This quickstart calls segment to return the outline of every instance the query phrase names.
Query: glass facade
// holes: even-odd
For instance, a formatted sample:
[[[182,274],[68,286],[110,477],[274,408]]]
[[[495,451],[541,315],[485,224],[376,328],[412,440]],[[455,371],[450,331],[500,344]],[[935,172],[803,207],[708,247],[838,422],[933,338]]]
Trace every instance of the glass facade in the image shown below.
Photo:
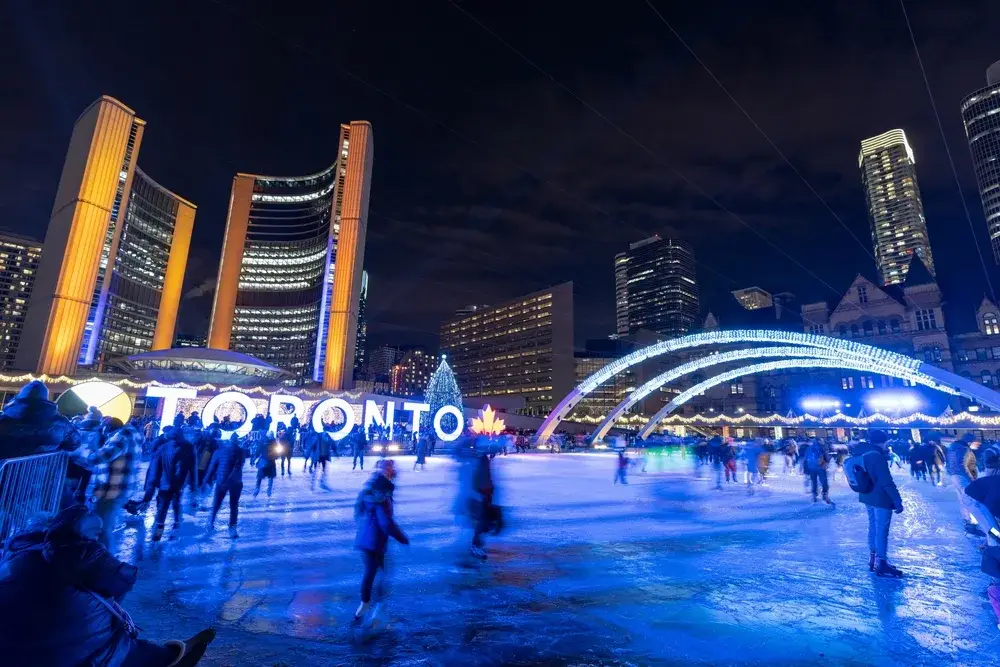
[[[241,267],[232,332],[232,348],[287,370],[300,380],[314,374],[316,360],[325,352],[317,337],[323,325],[324,304],[328,302],[333,273],[332,251],[335,245],[335,235],[331,236],[331,215],[333,210],[337,168],[335,164],[322,172],[304,177],[255,177]]]
[[[628,257],[627,253],[618,253],[615,257],[614,263],[615,275],[616,324],[616,332],[620,335],[627,335],[629,331],[628,306]]]
[[[96,329],[91,362],[97,370],[104,370],[109,360],[152,350],[179,208],[184,205],[178,197],[158,184],[137,167],[134,173],[116,250],[107,279],[109,284],[98,312],[100,325]]]
[[[95,324],[103,318],[107,303],[105,292],[105,286],[109,276],[108,272],[115,234],[123,202],[127,199],[125,191],[132,162],[141,121],[133,119],[131,125],[122,163],[120,167],[117,184],[107,228],[105,234],[99,265],[97,278],[85,327],[78,361],[79,365],[90,365],[94,363],[99,343],[100,334],[99,329]]]
[[[862,141],[859,162],[868,205],[872,239],[879,276],[884,285],[903,283],[914,254],[918,256],[933,276],[935,271],[916,173],[913,152],[902,129],[895,129]]]
[[[970,148],[974,168],[995,260],[1000,264],[1000,61],[988,71],[988,86],[965,98],[961,106],[963,121]]]
[[[646,330],[668,336],[681,336],[694,328],[698,320],[700,305],[694,251],[690,244],[682,241],[655,236],[631,245],[627,254],[627,287],[628,333]]]
[[[25,317],[36,275],[41,254],[41,242],[8,234],[0,234],[0,370],[12,368],[22,331]]]

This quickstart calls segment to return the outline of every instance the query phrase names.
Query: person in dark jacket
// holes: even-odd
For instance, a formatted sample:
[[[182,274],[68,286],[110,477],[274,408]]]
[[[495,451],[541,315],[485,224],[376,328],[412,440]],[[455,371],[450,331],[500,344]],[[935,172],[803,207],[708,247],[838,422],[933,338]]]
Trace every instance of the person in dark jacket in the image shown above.
[[[868,523],[869,569],[880,576],[901,576],[901,571],[889,563],[887,557],[889,531],[891,522],[892,512],[900,513],[904,510],[901,498],[893,479],[886,456],[888,444],[888,437],[883,431],[871,431],[869,442],[856,448],[855,455],[860,451],[864,469],[874,484],[871,492],[859,494],[859,501],[867,506]]]
[[[173,426],[178,429],[181,429],[185,424],[185,416],[182,411],[178,411],[174,418],[173,422]]]
[[[203,425],[202,420],[198,412],[199,411],[193,411],[188,417],[186,421],[186,425],[193,428],[198,429],[202,429]]]
[[[0,582],[0,608],[8,610],[0,627],[0,653],[4,667],[95,665],[110,667],[185,667],[197,664],[215,635],[214,629],[206,629],[186,641],[172,640],[160,645],[138,638],[136,628],[120,603],[136,582],[138,569],[113,557],[97,540],[102,528],[100,519],[80,504],[61,511],[50,524],[32,526],[8,541],[4,557],[4,575]]]
[[[819,489],[822,488],[822,498],[826,504],[832,504],[829,495],[828,469],[829,459],[829,454],[825,445],[818,440],[813,440],[806,450],[804,457],[804,468],[810,479],[813,502],[818,502]]]
[[[315,487],[316,469],[321,468],[322,470],[320,476],[320,485],[322,489],[328,490],[327,479],[327,465],[331,458],[331,453],[335,446],[329,433],[324,430],[317,433],[313,431],[310,435],[311,461],[310,465],[311,479],[310,485],[313,490]]]
[[[285,427],[279,424],[278,429],[276,433],[277,439],[282,446],[281,453],[279,457],[280,463],[281,476],[285,477],[285,467],[287,461],[288,473],[288,477],[292,476],[291,462],[294,444],[294,436],[289,427]]]
[[[355,426],[350,435],[349,434],[351,453],[353,458],[352,465],[352,470],[356,469],[359,462],[362,472],[364,468],[364,459],[365,449],[367,445],[367,441],[364,433],[364,429],[360,426]]]
[[[423,436],[418,438],[416,444],[416,459],[413,468],[414,472],[419,464],[422,472],[425,468],[426,464],[426,457],[429,444],[427,437]]]
[[[206,474],[206,481],[214,484],[213,502],[208,527],[209,534],[214,531],[215,520],[224,499],[228,493],[230,510],[229,523],[229,536],[234,539],[238,537],[237,529],[238,503],[243,487],[243,468],[245,456],[239,441],[239,437],[234,433],[226,444],[217,449],[213,455]]]
[[[358,495],[355,505],[355,519],[357,523],[355,546],[362,554],[364,572],[361,583],[361,602],[354,615],[353,622],[359,625],[370,610],[373,584],[379,569],[383,572],[379,598],[369,620],[374,625],[378,620],[378,604],[384,597],[385,557],[390,536],[405,546],[409,544],[409,539],[396,523],[393,517],[393,496],[396,473],[395,462],[391,459],[382,459],[376,465],[375,472]]]
[[[623,485],[628,485],[627,476],[629,461],[624,449],[618,451],[615,468],[615,472],[613,480],[613,484],[618,484],[620,480]]]
[[[193,447],[185,439],[180,429],[174,429],[154,454],[151,460],[146,480],[146,493],[143,502],[148,502],[155,490],[157,505],[152,540],[157,543],[163,535],[168,510],[172,507],[174,518],[172,537],[176,536],[181,524],[181,503],[184,487],[188,486],[194,493],[194,481],[195,457]]]
[[[67,418],[59,413],[55,403],[48,400],[49,393],[45,384],[38,380],[34,380],[25,385],[19,392],[4,408],[0,418],[0,459],[15,458],[59,451],[75,451],[79,445],[79,437],[76,429]]]
[[[267,492],[268,498],[272,495],[274,479],[277,473],[277,466],[276,461],[280,456],[283,448],[280,442],[276,439],[272,437],[267,437],[260,440],[259,445],[259,450],[256,455],[257,477],[253,497],[256,498],[259,494],[262,482],[265,477],[268,481]]]

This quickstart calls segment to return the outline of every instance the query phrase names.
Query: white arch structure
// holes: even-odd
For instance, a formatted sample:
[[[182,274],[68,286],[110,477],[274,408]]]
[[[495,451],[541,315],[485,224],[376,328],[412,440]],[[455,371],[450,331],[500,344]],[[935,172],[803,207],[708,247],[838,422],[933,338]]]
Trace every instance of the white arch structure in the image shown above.
[[[742,349],[707,355],[671,369],[653,378],[635,390],[624,400],[615,407],[601,423],[592,435],[593,441],[601,440],[613,426],[616,420],[634,405],[659,388],[684,376],[711,366],[749,359],[770,357],[785,358],[815,359],[819,358],[830,359],[845,357],[845,353],[820,348],[785,346]],[[846,355],[862,362],[866,357]]]
[[[959,394],[995,409],[1000,409],[1000,394],[977,383],[908,356],[862,343],[819,335],[785,331],[761,330],[729,330],[700,333],[660,342],[638,350],[606,366],[589,377],[568,394],[545,419],[536,434],[539,441],[544,442],[552,435],[560,422],[567,417],[580,400],[610,378],[648,359],[680,350],[706,346],[758,343],[769,343],[802,347],[782,350],[779,355],[785,357],[785,365],[774,367],[776,361],[739,368],[740,375],[762,371],[749,369],[762,367],[766,370],[800,367],[818,367],[858,369],[909,380],[952,394]],[[712,355],[679,367],[675,371],[687,367],[686,373],[720,362],[712,358],[721,355]],[[665,409],[642,430],[648,433],[669,410]],[[654,391],[653,379],[631,394],[627,402],[643,390]],[[732,356],[729,360],[759,356],[775,356],[770,354],[755,355],[746,350],[746,357]],[[666,407],[676,407],[680,395]],[[673,370],[662,375],[673,376]],[[711,380],[728,375],[724,373]],[[704,386],[695,393],[705,391]]]

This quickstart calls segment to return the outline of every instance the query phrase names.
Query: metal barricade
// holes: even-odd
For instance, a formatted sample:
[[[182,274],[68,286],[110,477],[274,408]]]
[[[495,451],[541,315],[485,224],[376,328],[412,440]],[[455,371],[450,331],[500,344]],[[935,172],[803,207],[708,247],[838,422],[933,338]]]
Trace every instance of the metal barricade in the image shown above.
[[[55,514],[59,509],[68,466],[68,452],[56,452],[26,457],[8,459],[0,461],[0,550],[9,537],[27,526],[30,520],[42,513]]]

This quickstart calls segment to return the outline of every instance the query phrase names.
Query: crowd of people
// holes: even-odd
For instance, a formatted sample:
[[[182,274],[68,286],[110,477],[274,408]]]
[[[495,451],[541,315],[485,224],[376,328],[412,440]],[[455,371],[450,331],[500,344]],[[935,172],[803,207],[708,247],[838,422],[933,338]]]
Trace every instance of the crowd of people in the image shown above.
[[[60,415],[44,384],[34,380],[0,413],[0,459],[64,451],[70,456],[59,513],[41,518],[7,541],[0,573],[0,604],[30,611],[0,627],[0,651],[35,660],[24,664],[194,665],[215,636],[211,627],[190,638],[158,644],[142,640],[121,603],[138,578],[135,566],[117,559],[116,526],[123,514],[142,515],[154,501],[151,541],[155,544],[180,532],[185,494],[192,505],[211,499],[204,536],[213,536],[219,512],[229,498],[228,536],[235,540],[247,461],[256,472],[253,496],[273,494],[275,478],[293,475],[292,454],[302,455],[312,488],[328,489],[327,466],[332,458],[350,455],[353,470],[362,470],[373,439],[388,438],[390,432],[356,427],[338,442],[328,432],[302,428],[296,417],[275,424],[263,414],[252,417],[248,435],[222,434],[239,426],[226,418],[205,424],[198,413],[180,414],[163,429],[154,418],[139,418],[125,424],[92,408],[72,420]],[[905,509],[891,472],[906,465],[915,481],[954,486],[967,533],[982,542],[983,570],[992,577],[987,594],[1000,622],[1000,447],[983,445],[969,435],[949,441],[937,432],[928,432],[920,443],[890,439],[883,431],[871,430],[866,440],[843,443],[825,439],[735,441],[720,436],[659,444],[656,454],[690,456],[698,477],[711,468],[716,489],[742,482],[749,494],[767,483],[774,461],[784,461],[783,472],[800,475],[812,502],[832,504],[829,481],[841,474],[866,508],[870,570],[878,576],[898,577],[904,574],[888,560],[892,515]],[[503,509],[497,505],[492,463],[495,455],[529,448],[526,436],[512,433],[499,437],[464,435],[453,447],[458,466],[454,510],[458,526],[455,562],[459,568],[474,568],[487,559],[486,537],[503,529]],[[405,546],[410,540],[394,518],[393,503],[397,466],[381,447],[371,475],[357,496],[354,511],[357,527],[355,545],[362,557],[360,600],[352,622],[375,629],[380,622],[379,601],[385,597],[386,555],[391,539]],[[631,459],[622,446],[617,453],[613,483],[627,484],[629,468],[644,464],[652,442],[630,442],[638,454]],[[422,470],[436,446],[432,437],[414,438],[407,449],[415,455],[414,470]],[[56,618],[61,632],[54,640],[45,629]]]

